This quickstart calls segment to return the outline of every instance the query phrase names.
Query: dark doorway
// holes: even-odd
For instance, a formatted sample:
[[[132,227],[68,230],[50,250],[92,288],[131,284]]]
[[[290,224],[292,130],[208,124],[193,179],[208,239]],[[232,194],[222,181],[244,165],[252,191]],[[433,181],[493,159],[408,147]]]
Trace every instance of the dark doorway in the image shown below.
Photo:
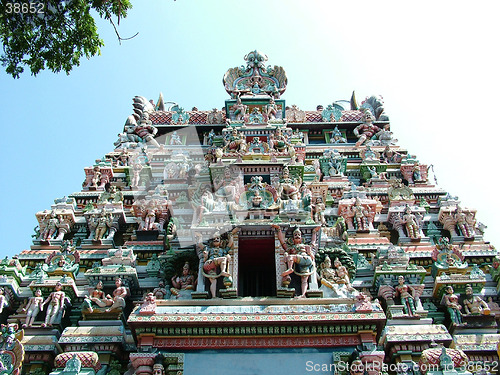
[[[276,296],[276,280],[275,257],[275,242],[274,237],[240,237],[238,243],[238,292],[239,296],[244,297],[249,296],[253,297]]]

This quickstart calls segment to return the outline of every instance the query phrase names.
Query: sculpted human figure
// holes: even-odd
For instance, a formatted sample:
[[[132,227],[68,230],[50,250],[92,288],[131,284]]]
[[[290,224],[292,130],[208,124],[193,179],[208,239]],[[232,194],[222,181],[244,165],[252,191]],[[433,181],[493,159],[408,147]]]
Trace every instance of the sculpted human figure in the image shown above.
[[[234,244],[233,237],[239,230],[239,228],[234,228],[229,234],[229,239],[226,247],[222,247],[221,236],[219,232],[215,232],[210,247],[209,245],[205,246],[202,243],[200,234],[197,234],[198,238],[198,250],[202,258],[204,275],[209,279],[210,285],[210,291],[213,299],[217,297],[217,278],[222,276],[228,278],[231,276],[228,269],[229,262],[232,256],[228,253],[233,250]],[[220,267],[220,273],[217,275],[217,267]]]
[[[466,314],[475,315],[489,315],[490,309],[487,303],[478,296],[474,296],[473,288],[469,285],[467,285],[465,290],[466,296],[463,302],[464,304],[464,309]]]
[[[43,220],[43,224],[44,222],[45,226],[40,235],[41,240],[46,241],[47,241],[53,238],[58,228],[59,223],[59,219],[58,219],[56,214],[55,211],[51,211],[50,216],[46,215],[44,219]]]
[[[463,209],[459,206],[457,206],[457,207],[454,214],[454,218],[456,222],[456,224],[462,234],[465,238],[470,238],[474,237],[474,230],[472,226],[467,222],[467,216],[463,211]]]
[[[142,164],[140,162],[136,161],[137,162],[132,163],[132,174],[133,174],[131,182],[131,187],[138,187],[139,185],[140,178],[140,174],[143,168],[144,168]]]
[[[389,164],[392,163],[397,163],[401,158],[399,154],[397,152],[393,151],[389,145],[387,145],[382,153],[382,158],[384,162]]]
[[[337,258],[334,260],[335,274],[336,272],[335,281],[338,284],[344,284],[346,287],[348,291],[353,291],[354,289],[351,285],[348,271],[346,267],[342,265],[341,261]]]
[[[49,297],[43,302],[40,309],[43,310],[43,306],[48,305],[45,321],[42,325],[42,327],[52,327],[55,320],[60,311],[62,310],[65,298],[66,298],[65,293],[62,289],[62,284],[58,281],[55,286],[55,291],[50,293]]]
[[[125,298],[126,298],[128,294],[127,289],[123,284],[122,279],[118,277],[117,279],[116,277],[115,284],[116,288],[113,292],[112,300],[112,304],[109,308],[105,310],[105,312],[109,312],[113,310],[117,309],[121,307],[122,309],[125,305]]]
[[[314,258],[317,245],[317,233],[321,228],[320,226],[316,227],[313,231],[312,237],[310,245],[303,244],[302,234],[299,228],[296,228],[293,232],[293,238],[291,242],[287,243],[280,226],[273,223],[272,227],[277,231],[278,239],[285,252],[284,255],[284,261],[287,268],[282,274],[282,276],[287,276],[294,272],[298,273],[301,278],[301,295],[297,298],[305,298],[308,287],[308,277],[314,272],[315,266],[315,262]],[[294,264],[296,265],[296,269],[293,268]]]
[[[184,291],[193,290],[195,286],[195,280],[194,276],[190,272],[189,262],[186,262],[183,267],[181,276],[174,275],[171,280],[173,286],[174,287],[170,289],[173,295],[179,298],[181,292]]]
[[[8,306],[9,304],[6,296],[5,295],[5,291],[3,287],[0,287],[0,313],[2,313],[4,308]]]
[[[347,141],[338,128],[338,126],[336,126],[334,130],[331,133],[331,135],[330,139],[331,143],[336,143],[334,144],[343,143],[347,143]]]
[[[290,144],[287,139],[283,134],[281,128],[277,128],[274,134],[271,136],[270,143],[271,148],[279,152],[284,152],[289,146],[290,148]]]
[[[356,197],[355,204],[352,208],[354,215],[354,220],[356,227],[357,231],[364,231],[369,229],[369,225],[368,216],[369,212],[368,211],[361,203],[360,199]]]
[[[134,133],[138,135],[142,139],[146,142],[148,142],[157,147],[161,147],[158,143],[154,138],[158,131],[156,127],[152,125],[152,123],[149,119],[149,114],[145,111],[142,118],[134,128]]]
[[[332,267],[331,260],[329,256],[326,256],[324,261],[321,263],[320,268],[320,273],[321,283],[326,286],[330,288],[333,288],[335,281],[336,274],[334,269]]]
[[[288,166],[283,169],[282,175],[280,180],[280,184],[281,198],[283,199],[300,200],[299,188],[300,184],[300,179],[298,180],[290,176]]]
[[[28,304],[23,308],[23,312],[27,312],[26,321],[23,327],[31,327],[33,324],[39,312],[43,310],[43,299],[41,290],[37,289],[35,292],[35,296],[29,298]]]
[[[375,134],[381,130],[379,127],[373,124],[374,119],[371,113],[368,110],[363,117],[364,123],[356,127],[353,132],[358,137],[358,141],[354,146],[358,147],[365,143],[366,141],[371,139]]]
[[[231,133],[226,141],[226,149],[230,151],[243,152],[247,151],[246,150],[246,141],[243,135],[239,134],[238,130],[234,127]]]
[[[412,288],[405,283],[404,275],[403,277],[402,275],[398,277],[398,284],[395,288],[395,292],[396,296],[401,298],[401,303],[403,306],[404,313],[410,316],[419,316],[415,313],[416,311],[415,302],[412,293],[414,292]]]
[[[418,163],[415,163],[412,169],[412,173],[413,181],[416,182],[422,181],[422,178],[420,166]]]
[[[409,237],[413,239],[419,239],[420,237],[420,229],[418,221],[416,215],[412,213],[412,208],[408,205],[406,205],[403,216],[402,217],[402,223],[406,225],[405,226],[408,236]]]
[[[277,113],[277,106],[275,103],[274,98],[271,97],[271,98],[268,105],[266,107],[266,113],[268,117],[269,120],[272,120],[276,119]]]
[[[181,139],[179,135],[178,136],[177,131],[174,131],[171,136],[170,141],[170,145],[181,145],[183,144]]]
[[[213,196],[213,195],[208,189],[203,192],[203,193],[200,200],[200,205],[195,207],[198,213],[197,217],[198,219],[198,224],[202,223],[203,217],[204,215],[210,212],[214,209],[215,202]]]
[[[233,105],[233,107],[235,120],[239,121],[243,120],[244,117],[247,111],[247,106],[243,104],[242,105],[241,98],[239,97],[237,97],[237,101],[235,105]]]
[[[108,229],[108,227],[110,227],[113,222],[113,217],[111,213],[106,213],[103,209],[99,218],[98,218],[96,222],[96,226],[94,240],[98,241],[102,240],[105,236]]]
[[[312,212],[313,220],[314,222],[323,226],[326,226],[326,221],[324,216],[324,212],[326,208],[325,204],[323,203],[323,199],[321,196],[317,196],[312,207]]]
[[[163,281],[159,281],[159,283],[158,287],[153,289],[153,294],[156,299],[165,299],[165,298],[167,294],[167,289],[165,288],[165,284]]]
[[[458,296],[454,294],[453,286],[448,286],[446,289],[446,294],[443,298],[444,303],[450,316],[451,321],[455,324],[462,324],[462,318],[461,307],[458,302]]]

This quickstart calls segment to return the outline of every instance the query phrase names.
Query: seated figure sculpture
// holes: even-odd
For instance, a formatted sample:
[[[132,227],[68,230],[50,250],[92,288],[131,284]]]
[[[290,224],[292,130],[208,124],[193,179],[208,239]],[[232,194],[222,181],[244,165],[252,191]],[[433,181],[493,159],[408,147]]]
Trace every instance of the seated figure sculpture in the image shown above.
[[[293,273],[297,274],[301,279],[301,294],[296,298],[305,298],[308,287],[308,279],[315,271],[315,253],[317,249],[317,233],[321,228],[321,226],[316,227],[313,231],[311,242],[309,245],[304,244],[302,238],[302,233],[298,227],[293,232],[293,236],[292,240],[286,241],[280,226],[274,224],[272,227],[277,231],[278,239],[285,252],[284,255],[284,261],[287,269],[282,274],[283,278]],[[294,270],[294,264],[296,267]]]
[[[113,292],[113,296],[109,295],[109,294],[105,296],[102,289],[103,285],[100,280],[90,294],[90,296],[86,296],[82,305],[82,310],[91,313],[97,312],[100,313],[107,313],[117,311],[121,311],[125,306],[125,299],[128,294],[127,288],[123,284],[122,279],[118,277],[115,281],[116,288]]]
[[[464,306],[465,313],[468,315],[490,315],[490,309],[487,303],[478,296],[474,296],[473,288],[469,285],[467,285],[465,290],[466,296],[463,302]]]
[[[194,290],[195,284],[195,277],[191,274],[189,264],[190,263],[186,262],[183,267],[181,276],[175,275],[171,279],[171,281],[173,286],[170,290],[173,298],[178,299],[187,299],[191,298],[191,291]]]
[[[342,265],[341,261],[337,258],[334,259],[334,268],[330,268],[332,267],[330,256],[326,256],[320,267],[321,269],[320,273],[321,283],[325,288],[321,287],[326,293],[326,297],[337,297],[346,298],[356,294],[356,290],[351,285],[347,268]]]

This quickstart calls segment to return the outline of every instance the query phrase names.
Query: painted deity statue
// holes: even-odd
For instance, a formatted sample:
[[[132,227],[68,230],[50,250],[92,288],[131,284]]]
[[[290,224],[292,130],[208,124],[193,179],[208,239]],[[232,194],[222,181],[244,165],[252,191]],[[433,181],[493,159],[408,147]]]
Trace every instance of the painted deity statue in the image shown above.
[[[171,136],[170,141],[170,145],[181,145],[183,144],[181,138],[177,133],[177,131],[174,131]]]
[[[309,277],[315,270],[315,253],[317,249],[317,233],[321,228],[320,226],[316,227],[313,232],[311,242],[309,245],[303,244],[302,234],[299,228],[294,230],[292,241],[286,241],[280,226],[276,225],[271,225],[277,232],[280,243],[285,252],[284,255],[284,261],[287,269],[282,274],[283,277],[287,276],[294,272],[301,277],[301,295],[297,298],[305,298],[308,287],[308,281]],[[294,264],[296,268],[294,269]]]
[[[357,231],[365,231],[369,230],[369,226],[368,211],[361,203],[360,199],[356,197],[355,204],[351,208],[353,212],[354,223],[356,227]]]
[[[7,297],[5,296],[5,292],[4,288],[0,287],[0,314],[2,313],[4,308],[8,306],[9,304]]]
[[[266,113],[267,115],[269,120],[273,120],[276,119],[278,111],[278,108],[276,104],[275,103],[274,98],[271,97],[271,98],[268,105],[266,107]]]
[[[398,276],[398,284],[395,288],[396,297],[400,297],[403,308],[404,313],[409,316],[418,317],[416,313],[416,309],[415,302],[414,298],[412,294],[415,291],[410,287],[405,282],[404,276]]]
[[[215,232],[210,245],[204,246],[201,240],[201,235],[197,233],[198,239],[198,243],[197,245],[198,253],[203,264],[202,270],[204,275],[210,281],[210,290],[212,298],[217,298],[217,279],[223,276],[225,280],[229,280],[231,276],[229,269],[229,263],[231,259],[230,252],[233,250],[234,246],[233,236],[239,231],[239,228],[234,228],[229,234],[229,238],[226,246],[223,247],[222,239],[219,232]],[[217,275],[217,269],[221,269]]]
[[[408,237],[412,239],[419,239],[420,237],[420,228],[418,220],[416,215],[412,213],[412,208],[408,205],[406,205],[402,219],[401,221],[405,226]]]
[[[53,238],[54,238],[60,222],[54,210],[50,214],[45,216],[42,223],[43,229],[40,234],[40,239],[44,241],[47,241]]]
[[[473,225],[470,225],[467,219],[467,214],[463,212],[463,209],[459,206],[457,206],[454,215],[453,214],[457,226],[460,231],[465,238],[470,238],[474,237],[474,230]]]
[[[337,125],[331,133],[330,142],[335,144],[342,143],[347,143],[347,141],[346,139],[338,128],[338,126]]]
[[[457,325],[462,324],[462,318],[461,307],[458,302],[458,296],[455,294],[452,286],[448,286],[446,289],[446,293],[443,298],[443,302],[446,307],[451,319],[452,323]]]
[[[247,106],[243,104],[240,97],[237,97],[236,105],[235,103],[233,106],[233,112],[235,120],[239,121],[243,120],[244,117],[247,111]]]
[[[191,292],[195,286],[195,277],[191,274],[189,264],[190,263],[186,262],[183,267],[181,276],[174,275],[171,280],[173,287],[169,290],[171,290],[173,296],[178,299],[183,297],[189,298]]]
[[[226,142],[225,147],[227,151],[234,152],[243,152],[243,154],[246,150],[246,141],[244,135],[240,134],[236,128],[233,128],[231,133],[227,139]]]
[[[300,179],[301,178],[297,179],[290,175],[288,167],[285,167],[279,182],[281,183],[279,188],[281,195],[281,199],[287,200],[291,199],[292,200],[300,200],[299,186],[300,188]]]
[[[167,295],[167,288],[166,290],[164,281],[159,281],[158,287],[154,288],[152,294],[153,292],[153,296],[157,299],[165,299],[165,298]]]
[[[37,289],[35,292],[35,296],[31,297],[30,298],[25,308],[23,308],[23,312],[27,313],[25,324],[22,327],[31,327],[33,324],[39,312],[43,310],[43,299],[41,290]]]
[[[469,315],[489,315],[490,309],[487,303],[478,296],[474,296],[473,288],[469,285],[467,285],[465,290],[466,296],[463,302],[464,306],[465,313]]]
[[[373,124],[374,118],[368,110],[364,115],[363,120],[364,120],[363,124],[359,125],[355,128],[353,132],[359,139],[355,145],[357,148],[369,140],[377,133],[378,133],[381,129]]]
[[[324,212],[326,209],[322,196],[317,196],[314,202],[314,204],[312,204],[312,218],[315,223],[324,226],[326,226],[326,222],[324,214]]]
[[[52,327],[52,326],[61,311],[61,314],[64,307],[64,303],[66,298],[65,293],[62,289],[62,284],[58,281],[55,286],[55,291],[50,293],[49,297],[44,301],[40,309],[43,310],[43,306],[48,305],[45,321],[42,325],[42,327]]]
[[[287,139],[283,134],[281,129],[277,128],[274,134],[271,136],[270,143],[271,148],[275,150],[275,151],[282,152],[286,151],[290,146],[290,144]]]

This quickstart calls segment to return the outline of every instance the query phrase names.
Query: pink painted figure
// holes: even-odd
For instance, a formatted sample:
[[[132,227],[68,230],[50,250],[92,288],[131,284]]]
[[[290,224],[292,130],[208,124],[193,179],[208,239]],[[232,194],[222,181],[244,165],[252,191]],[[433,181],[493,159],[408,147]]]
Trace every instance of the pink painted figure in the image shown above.
[[[183,267],[182,274],[181,276],[176,275],[172,277],[171,281],[173,286],[174,287],[170,289],[173,295],[178,296],[180,291],[187,290],[193,290],[195,285],[195,280],[194,276],[190,272],[189,262],[186,262]]]
[[[282,276],[287,276],[294,272],[293,265],[297,263],[297,269],[298,273],[301,278],[301,295],[297,298],[305,298],[308,287],[308,279],[314,270],[315,266],[314,255],[316,245],[317,232],[322,228],[319,226],[315,228],[312,235],[311,244],[309,245],[304,244],[302,238],[302,234],[299,228],[295,229],[293,233],[293,239],[291,245],[286,242],[280,226],[273,224],[272,227],[277,231],[278,239],[285,252],[284,255],[284,259],[287,269],[282,274]]]
[[[419,239],[420,237],[420,230],[416,215],[412,213],[412,208],[408,205],[407,205],[404,211],[404,215],[402,217],[402,223],[405,224],[406,229],[408,236],[412,239]]]
[[[23,327],[31,327],[33,324],[39,312],[43,310],[43,299],[41,290],[37,289],[35,292],[35,296],[31,297],[30,298],[25,308],[23,308],[23,312],[27,312],[26,321]]]
[[[357,143],[354,145],[357,147],[361,146],[364,143],[369,140],[377,133],[381,130],[379,127],[373,124],[374,119],[371,113],[368,110],[363,117],[364,123],[356,127],[353,132],[359,138]]]
[[[115,281],[116,289],[113,291],[112,304],[109,308],[104,311],[109,312],[116,309],[117,309],[121,307],[122,309],[125,305],[125,298],[127,297],[128,293],[127,289],[124,285],[123,287],[122,279],[118,277]],[[111,298],[111,295],[106,298]]]
[[[51,293],[43,303],[41,307],[42,311],[44,306],[48,303],[49,304],[47,310],[45,321],[42,325],[42,327],[52,327],[55,320],[60,311],[62,310],[65,298],[65,293],[62,289],[62,285],[59,281],[55,286],[55,291]]]

